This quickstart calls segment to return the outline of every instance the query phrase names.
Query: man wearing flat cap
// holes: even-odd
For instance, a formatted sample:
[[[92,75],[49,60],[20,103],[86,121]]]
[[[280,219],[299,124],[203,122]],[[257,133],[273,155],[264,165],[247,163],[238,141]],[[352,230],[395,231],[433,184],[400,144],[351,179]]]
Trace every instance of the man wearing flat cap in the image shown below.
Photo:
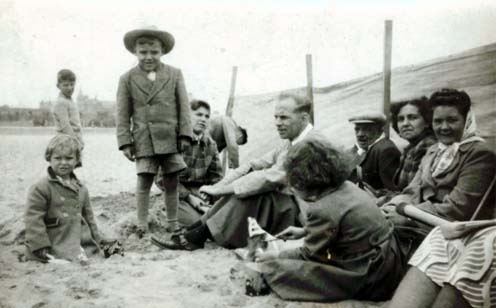
[[[362,188],[372,193],[377,197],[381,196],[388,190],[395,190],[395,186],[393,182],[393,178],[396,171],[399,166],[401,153],[393,142],[386,138],[383,132],[383,128],[386,122],[386,117],[380,113],[369,113],[350,118],[349,122],[353,123],[355,127],[356,143],[349,151],[353,158],[353,162],[356,167],[352,173],[350,180],[356,183]]]
[[[178,195],[177,189],[179,172],[187,167],[180,153],[191,143],[192,129],[189,104],[182,74],[180,70],[161,62],[160,58],[172,50],[174,43],[174,38],[170,33],[153,28],[132,30],[124,35],[124,47],[137,58],[139,64],[121,76],[117,94],[117,131],[118,147],[129,160],[136,162],[137,182],[136,196],[138,217],[138,225],[137,232],[140,237],[149,230],[147,220],[150,188],[160,166],[164,172],[163,180],[165,191],[165,202],[167,217],[168,229],[172,234],[172,240],[180,246],[184,243],[177,219]]]

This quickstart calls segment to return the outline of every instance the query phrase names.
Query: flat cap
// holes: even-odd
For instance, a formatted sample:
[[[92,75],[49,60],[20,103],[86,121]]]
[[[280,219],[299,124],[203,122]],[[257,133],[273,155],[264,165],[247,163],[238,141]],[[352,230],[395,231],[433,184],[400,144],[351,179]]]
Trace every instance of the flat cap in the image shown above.
[[[349,122],[356,124],[365,123],[375,123],[383,125],[386,123],[386,117],[384,114],[380,113],[374,113],[370,112],[372,113],[368,113],[356,116],[349,118]]]

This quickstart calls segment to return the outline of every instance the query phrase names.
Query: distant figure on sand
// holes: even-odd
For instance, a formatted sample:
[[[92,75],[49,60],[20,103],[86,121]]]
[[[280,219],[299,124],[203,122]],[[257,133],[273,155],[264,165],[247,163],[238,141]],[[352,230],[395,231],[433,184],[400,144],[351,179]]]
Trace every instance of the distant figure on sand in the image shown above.
[[[174,39],[172,35],[164,31],[153,29],[138,29],[126,33],[124,37],[124,44],[127,50],[135,55],[139,64],[121,76],[117,94],[117,133],[118,147],[130,161],[136,161],[137,182],[136,197],[138,212],[138,236],[143,236],[148,230],[148,218],[149,195],[155,174],[160,166],[164,172],[163,181],[165,192],[165,201],[167,216],[168,229],[172,234],[172,240],[180,246],[182,242],[182,234],[178,224],[177,211],[179,201],[177,188],[179,172],[187,167],[180,153],[190,146],[192,134],[190,108],[181,70],[162,63],[160,58],[171,50],[174,45]]]
[[[217,145],[218,152],[221,153],[226,147],[228,158],[228,168],[234,169],[239,167],[239,151],[238,146],[246,144],[248,139],[247,130],[238,125],[231,117],[218,114],[213,114],[210,120],[209,131],[210,135]]]
[[[199,188],[204,185],[213,185],[222,179],[222,169],[216,144],[206,132],[208,126],[210,114],[210,106],[207,102],[200,100],[194,100],[190,103],[192,112],[193,143],[182,154],[187,166],[179,175],[179,202],[178,215],[179,223],[183,225],[189,225],[197,221],[201,216],[207,210],[209,205],[208,200],[203,200],[199,192]],[[157,185],[162,191],[164,190],[163,181],[162,170],[160,169],[155,181]]]
[[[76,77],[72,71],[67,69],[61,69],[57,75],[57,88],[60,90],[59,95],[52,109],[52,113],[54,120],[57,133],[70,135],[76,137],[82,150],[84,146],[82,135],[81,122],[78,108],[76,104],[72,99],[72,95],[75,89]]]
[[[262,228],[274,234],[283,230],[289,226],[296,225],[299,212],[298,204],[292,193],[287,187],[286,174],[283,164],[288,148],[307,137],[316,133],[309,121],[310,101],[306,98],[290,94],[282,94],[276,103],[274,116],[276,127],[280,136],[285,142],[260,158],[252,160],[229,173],[223,180],[212,186],[202,186],[199,191],[207,196],[221,197],[201,219],[186,230],[185,237],[190,244],[189,248],[194,249],[203,247],[205,241],[210,237],[219,245],[230,248],[244,247],[247,243],[248,230],[247,217],[254,217]],[[163,248],[176,249],[182,248],[165,242]]]
[[[399,251],[399,247],[393,234],[393,225],[384,218],[380,210],[369,195],[347,180],[351,170],[348,159],[333,145],[324,139],[309,137],[289,149],[286,159],[285,168],[290,186],[297,196],[308,202],[307,218],[305,228],[290,227],[276,236],[282,239],[294,239],[305,238],[301,247],[279,251],[258,251],[255,255],[255,260],[261,262],[262,275],[272,290],[284,299],[303,301],[338,301],[348,299],[375,300],[388,300],[403,275],[405,266]]]
[[[48,262],[52,259],[85,260],[88,252],[96,252],[107,249],[116,241],[104,240],[100,235],[91,206],[87,188],[77,179],[73,171],[80,159],[81,155],[80,144],[75,137],[63,134],[54,137],[47,146],[45,153],[45,158],[49,163],[47,175],[31,187],[28,195],[25,215],[26,243],[27,250],[26,259]],[[87,248],[86,252],[82,247]]]
[[[386,118],[383,114],[377,113],[370,113],[350,118],[349,122],[353,123],[356,136],[356,143],[349,151],[353,158],[353,165],[357,167],[354,169],[350,178],[354,182],[377,197],[381,196],[388,190],[394,190],[395,186],[393,180],[394,175],[399,165],[401,153],[393,142],[386,138],[383,132],[383,128],[386,122]]]

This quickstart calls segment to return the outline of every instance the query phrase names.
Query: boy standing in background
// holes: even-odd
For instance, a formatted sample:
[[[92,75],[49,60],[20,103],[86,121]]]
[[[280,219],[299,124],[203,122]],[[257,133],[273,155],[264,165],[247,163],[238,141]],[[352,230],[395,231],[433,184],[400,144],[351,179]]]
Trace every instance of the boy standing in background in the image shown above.
[[[172,233],[171,240],[180,246],[187,245],[178,224],[177,214],[178,202],[178,193],[177,189],[179,172],[187,167],[181,155],[182,151],[191,144],[192,132],[189,103],[181,70],[164,64],[159,59],[174,47],[174,37],[167,32],[154,29],[138,29],[126,33],[124,37],[124,44],[127,50],[137,57],[138,65],[127,72],[120,78],[117,96],[117,136],[119,148],[128,159],[136,162],[137,174],[137,187],[136,194],[138,218],[138,236],[142,237],[148,230],[148,218],[149,195],[154,178],[160,166],[164,172],[163,178],[167,219],[167,230]]]
[[[61,69],[57,75],[57,87],[60,91],[59,95],[55,104],[53,107],[52,111],[57,133],[70,135],[76,137],[80,145],[81,149],[84,147],[81,128],[81,122],[78,108],[76,104],[72,99],[72,95],[75,87],[76,77],[72,71],[67,69]]]

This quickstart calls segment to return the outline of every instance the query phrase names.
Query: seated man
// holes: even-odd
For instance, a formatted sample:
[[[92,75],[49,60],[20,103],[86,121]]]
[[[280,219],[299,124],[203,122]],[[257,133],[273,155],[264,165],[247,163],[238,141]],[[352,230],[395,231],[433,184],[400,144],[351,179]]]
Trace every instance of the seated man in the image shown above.
[[[239,167],[239,158],[238,145],[242,145],[247,143],[247,137],[248,139],[247,131],[236,123],[231,117],[225,116],[218,114],[213,114],[210,120],[209,133],[213,140],[216,142],[219,153],[224,149],[227,148],[228,162],[228,168],[234,169]]]
[[[353,171],[350,180],[356,183],[362,188],[367,190],[372,193],[377,197],[381,196],[384,189],[391,190],[395,190],[395,186],[393,180],[395,173],[399,166],[401,153],[393,142],[386,138],[383,132],[383,128],[386,122],[386,117],[382,114],[368,114],[361,116],[353,117],[348,120],[355,125],[355,131],[357,142],[349,151],[353,159],[353,162],[356,167]]]
[[[180,173],[178,186],[179,196],[178,219],[180,224],[185,225],[189,225],[197,221],[205,211],[206,202],[200,197],[199,188],[203,185],[209,185],[214,184],[221,180],[222,176],[222,171],[216,145],[215,143],[205,132],[208,126],[210,115],[210,106],[207,102],[199,100],[193,100],[190,104],[192,112],[191,117],[193,132],[193,141],[191,147],[187,147],[182,154],[187,168]],[[156,176],[156,185],[163,191],[164,187],[162,181],[163,176]],[[160,169],[159,174],[162,174]]]
[[[221,197],[206,214],[202,216],[201,220],[190,226],[184,235],[187,249],[201,248],[209,236],[219,245],[228,248],[244,247],[247,243],[248,227],[247,218],[252,217],[256,218],[260,226],[270,233],[275,234],[285,229],[289,226],[297,224],[299,209],[295,199],[287,187],[286,173],[283,164],[288,149],[291,145],[300,141],[308,135],[318,134],[312,131],[312,126],[309,121],[311,104],[308,99],[291,94],[281,94],[275,108],[275,124],[281,138],[287,140],[281,145],[259,159],[255,159],[244,165],[234,170],[221,181],[213,186],[202,186],[199,191],[211,197]],[[183,249],[184,245],[170,241],[166,241],[161,243],[163,248],[174,249]]]

